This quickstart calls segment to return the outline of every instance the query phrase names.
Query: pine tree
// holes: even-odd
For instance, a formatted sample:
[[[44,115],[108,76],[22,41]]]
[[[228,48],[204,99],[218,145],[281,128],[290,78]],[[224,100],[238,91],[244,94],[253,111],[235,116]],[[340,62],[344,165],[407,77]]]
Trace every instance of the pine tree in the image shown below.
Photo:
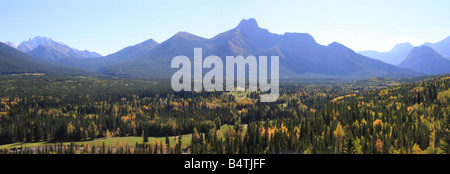
[[[157,154],[158,152],[158,142],[156,142],[153,150],[153,154]]]
[[[148,135],[146,131],[144,130],[142,130],[143,141],[144,143],[148,142]]]
[[[101,154],[105,154],[106,150],[105,152],[106,149],[106,146],[104,141],[103,141],[101,150]]]
[[[170,148],[171,150],[170,145],[170,141],[167,135],[166,137],[166,141],[165,139],[166,147],[167,154],[170,154]]]
[[[175,153],[177,154],[181,154],[182,152],[182,146],[181,148],[182,144],[182,140],[181,142],[182,137],[180,134],[178,137],[178,141],[175,148]]]

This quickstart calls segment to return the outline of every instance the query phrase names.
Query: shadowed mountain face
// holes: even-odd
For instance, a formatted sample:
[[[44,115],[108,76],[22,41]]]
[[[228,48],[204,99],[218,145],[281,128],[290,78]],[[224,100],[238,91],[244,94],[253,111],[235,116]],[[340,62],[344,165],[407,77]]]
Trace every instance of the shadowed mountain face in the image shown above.
[[[194,48],[203,48],[203,58],[213,54],[221,57],[225,63],[225,56],[251,55],[260,56],[280,56],[280,77],[301,77],[307,75],[331,77],[348,78],[358,79],[363,78],[380,76],[399,77],[405,77],[419,75],[418,73],[393,66],[380,61],[357,54],[352,50],[338,43],[333,43],[327,46],[317,44],[311,35],[304,33],[286,33],[283,35],[274,34],[265,29],[260,28],[255,19],[242,20],[237,27],[220,34],[210,39],[203,38],[181,31],[166,41],[155,47],[147,53],[128,61],[105,67],[104,74],[123,76],[154,77],[170,77],[176,69],[170,69],[170,64],[173,57],[180,55],[185,55],[192,59]]]
[[[436,74],[450,73],[450,60],[448,60],[431,48],[427,46],[421,46],[415,48],[411,51],[407,57],[399,66],[405,68],[406,68],[429,75]]]
[[[412,44],[408,43],[402,43],[396,45],[388,52],[368,51],[362,51],[358,52],[358,53],[371,58],[374,58],[393,65],[399,65],[406,57],[409,53],[414,47]]]

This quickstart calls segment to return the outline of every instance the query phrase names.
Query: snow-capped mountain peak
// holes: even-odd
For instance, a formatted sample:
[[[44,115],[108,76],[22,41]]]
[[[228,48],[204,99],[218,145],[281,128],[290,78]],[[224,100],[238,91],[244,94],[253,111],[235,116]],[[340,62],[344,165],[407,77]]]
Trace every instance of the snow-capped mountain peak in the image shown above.
[[[71,57],[76,58],[88,58],[101,57],[100,53],[90,52],[86,50],[82,51],[72,48],[67,45],[52,38],[37,36],[35,37],[31,38],[27,41],[24,41],[17,45],[16,43],[10,42],[6,44],[32,56],[39,58],[55,61],[61,58]]]
[[[17,49],[17,48],[19,44],[15,42],[4,42],[5,44],[9,46]]]
[[[52,38],[43,37],[39,36],[35,36],[37,37],[31,38],[27,41],[22,42],[19,46],[22,45],[28,45],[32,47],[30,48],[34,48],[32,49],[39,47],[37,46],[46,45],[66,45]]]

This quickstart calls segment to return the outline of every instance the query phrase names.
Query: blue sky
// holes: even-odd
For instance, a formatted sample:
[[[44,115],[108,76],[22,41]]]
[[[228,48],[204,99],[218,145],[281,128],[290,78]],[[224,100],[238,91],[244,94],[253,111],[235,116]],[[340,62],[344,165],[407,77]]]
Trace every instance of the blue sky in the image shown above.
[[[119,0],[0,0],[0,42],[8,41],[21,42],[37,35],[51,37],[77,49],[95,51],[105,55],[113,53],[127,46],[136,44],[151,38],[161,43],[179,31],[186,31],[202,37],[209,38],[237,26],[241,19],[254,18],[258,21],[260,27],[265,28],[274,33],[294,32],[309,33],[321,44],[326,45],[334,41],[339,42],[357,51],[364,50],[374,50],[387,51],[397,43],[409,41],[415,45],[419,45],[424,42],[436,42],[450,36],[450,1],[446,0],[337,0],[195,0],[161,0],[155,1]]]

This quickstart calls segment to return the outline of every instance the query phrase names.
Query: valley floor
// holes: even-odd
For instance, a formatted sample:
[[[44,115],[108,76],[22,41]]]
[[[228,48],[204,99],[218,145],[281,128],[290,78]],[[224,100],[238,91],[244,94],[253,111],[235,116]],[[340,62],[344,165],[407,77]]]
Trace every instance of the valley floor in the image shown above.
[[[281,81],[280,86],[280,96],[276,102],[268,103],[259,102],[259,92],[174,92],[167,81],[159,80],[119,79],[87,77],[53,76],[0,76],[0,152],[5,153],[50,153],[54,154],[91,153],[113,153],[178,154],[182,153],[205,154],[270,154],[274,153],[323,154],[407,154],[424,153],[435,154],[450,153],[450,77],[445,75],[401,79],[375,78],[349,82],[335,81]],[[148,139],[148,143],[144,143],[144,139]]]

